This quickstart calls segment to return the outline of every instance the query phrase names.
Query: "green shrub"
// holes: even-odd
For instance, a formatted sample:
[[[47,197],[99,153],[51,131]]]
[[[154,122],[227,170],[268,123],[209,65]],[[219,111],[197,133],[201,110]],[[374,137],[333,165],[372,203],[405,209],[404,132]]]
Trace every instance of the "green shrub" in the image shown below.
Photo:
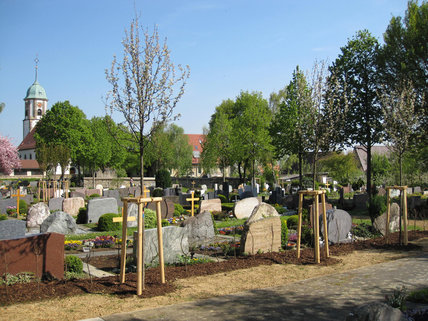
[[[275,204],[274,207],[275,209],[280,215],[285,213],[286,211],[286,209],[282,206],[278,204]]]
[[[301,238],[301,243],[311,247],[312,245],[313,247],[313,232],[312,228],[308,225],[304,224],[306,225],[302,225]]]
[[[153,197],[163,197],[163,189],[161,188],[155,188],[153,191]]]
[[[179,216],[183,214],[186,214],[187,212],[183,207],[181,204],[174,204],[174,209],[175,207],[174,216],[175,216],[175,210],[176,211],[180,214],[176,216]]]
[[[170,224],[168,220],[166,219],[162,219],[161,223],[162,227],[167,226],[171,225]]]
[[[281,222],[281,244],[282,248],[286,248],[288,240],[288,232],[287,221],[287,217],[280,216]]]
[[[287,223],[288,230],[289,229],[296,229],[298,224],[298,215],[291,215],[293,216],[288,216],[286,221]]]
[[[222,206],[222,210],[225,211],[232,211],[234,209],[234,205],[236,204],[232,203],[222,203],[221,206]]]
[[[26,202],[24,200],[20,199],[19,202],[19,211],[21,215],[25,214],[26,215],[28,211],[28,206]]]
[[[95,193],[93,194],[89,195],[91,196],[86,197],[86,200],[90,200],[95,198],[99,198],[101,196],[99,194]]]
[[[234,198],[238,199],[238,195],[240,194],[237,193],[229,193],[229,200],[231,201],[236,199]]]
[[[85,207],[81,207],[79,210],[76,221],[77,224],[86,224],[88,221],[87,208]]]
[[[144,212],[144,221],[145,229],[147,229],[156,228],[157,224],[156,223],[156,212],[152,210],[149,209],[145,209]]]
[[[216,220],[223,220],[227,218],[228,218],[228,214],[224,212],[213,211],[212,214],[213,218]]]
[[[9,217],[5,214],[0,214],[0,221],[3,220],[7,220],[8,218]]]
[[[419,303],[428,303],[428,288],[424,288],[424,289],[413,291],[408,295],[407,300],[412,302]]]
[[[118,230],[121,228],[122,224],[119,222],[113,222],[113,218],[116,217],[121,217],[121,215],[114,213],[108,213],[101,216],[98,221],[98,228],[96,228],[100,231],[113,231]]]
[[[83,271],[83,264],[82,260],[78,257],[73,255],[68,255],[70,256],[66,256],[65,261],[65,271],[69,272],[78,273],[82,273]]]
[[[218,198],[220,198],[222,204],[223,203],[228,203],[228,200],[226,196],[222,194],[218,194]]]
[[[384,196],[378,195],[374,195],[368,205],[369,211],[369,215],[372,221],[373,222],[376,218],[380,216],[385,212],[386,212],[387,207],[387,203],[386,205],[387,198],[385,194]]]
[[[164,169],[163,169],[156,171],[155,177],[156,183],[156,187],[161,187],[159,188],[164,189],[172,186],[171,177],[171,176],[168,170]]]
[[[214,216],[211,212],[211,214],[213,225],[214,231],[216,235],[219,234],[219,231],[218,231]]]

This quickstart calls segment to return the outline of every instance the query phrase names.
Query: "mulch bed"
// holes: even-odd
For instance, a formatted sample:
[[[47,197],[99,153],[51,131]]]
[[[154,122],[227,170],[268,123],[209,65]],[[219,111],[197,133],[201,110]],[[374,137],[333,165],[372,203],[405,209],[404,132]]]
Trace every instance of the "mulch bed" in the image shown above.
[[[299,265],[314,264],[314,256],[313,249],[307,248],[301,250],[301,258],[296,259],[296,251],[290,250],[282,252],[265,253],[252,256],[229,257],[226,261],[182,266],[165,266],[166,284],[160,284],[160,274],[158,268],[147,269],[145,275],[145,289],[142,294],[144,298],[164,295],[175,290],[173,280],[195,276],[202,276],[259,266],[260,265],[285,264],[295,264]],[[77,295],[88,293],[97,294],[110,294],[125,297],[135,295],[137,278],[135,273],[127,273],[125,284],[120,284],[117,276],[76,280],[60,280],[36,282],[6,286],[0,286],[0,306],[9,305],[24,302],[30,302]],[[398,244],[398,232],[390,235],[390,244],[386,244],[385,238],[378,238],[352,243],[329,246],[331,256],[343,256],[356,250],[375,249],[380,249],[388,251],[406,251],[420,249],[416,246],[411,244],[407,246]],[[90,264],[100,268],[112,268],[118,266],[118,256],[95,257],[91,258]],[[428,231],[411,231],[409,235],[409,241],[428,236]],[[339,263],[341,259],[323,257],[323,251],[321,251],[321,265],[331,265]]]

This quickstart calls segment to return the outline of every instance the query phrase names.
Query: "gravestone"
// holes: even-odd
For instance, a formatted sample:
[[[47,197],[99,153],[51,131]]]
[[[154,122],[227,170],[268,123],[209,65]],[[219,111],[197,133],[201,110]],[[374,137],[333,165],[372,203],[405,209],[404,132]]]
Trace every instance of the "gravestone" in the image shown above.
[[[207,185],[203,184],[201,186],[201,190],[207,191],[208,187],[207,189]]]
[[[309,205],[309,215],[311,226],[313,223],[313,216],[314,218],[313,211],[313,204],[311,205]],[[332,210],[333,208],[332,204],[326,202],[325,204],[326,206],[326,212]],[[322,203],[319,203],[319,216],[322,216],[323,210]]]
[[[40,226],[46,218],[50,215],[50,211],[48,206],[44,203],[42,202],[33,205],[29,208],[26,219],[26,226],[29,228],[33,228],[40,227]]]
[[[130,227],[137,227],[138,225],[138,205],[135,203],[128,203],[128,218],[131,217],[135,217],[135,221],[128,221],[127,225],[128,229]]]
[[[179,204],[179,196],[177,195],[173,195],[175,196],[164,196],[164,199],[166,199],[173,203],[174,204]]]
[[[422,190],[420,186],[415,187],[413,189],[413,193],[422,193]]]
[[[121,188],[117,190],[119,194],[120,198],[130,197],[128,196],[131,194],[133,195],[130,190],[132,188]]]
[[[246,185],[245,187],[244,185],[244,193],[246,192],[250,192],[252,196],[250,197],[257,197],[258,193],[257,192],[257,187],[254,187],[250,185]]]
[[[187,194],[180,193],[179,196],[179,204],[182,205],[190,205],[190,202],[185,199],[190,198],[191,198],[192,195],[189,193],[185,193]]]
[[[84,198],[80,197],[70,197],[72,198],[68,198],[64,199],[62,207],[62,211],[67,213],[71,215],[72,216],[76,216],[79,212],[80,207],[85,207],[85,203]]]
[[[58,198],[53,198],[49,200],[48,204],[49,206],[49,210],[52,211],[60,210],[61,212],[63,209],[63,204],[64,198],[62,197],[56,197]]]
[[[182,255],[189,256],[189,243],[186,228],[175,226],[162,227],[163,252],[164,256],[164,263],[171,264],[178,262],[178,260]],[[159,262],[157,230],[156,228],[154,229],[146,229],[144,232],[144,264],[156,264]],[[134,258],[136,258],[138,239],[138,232],[134,232],[134,243],[133,250]]]
[[[119,207],[123,207],[123,203],[121,199],[121,197],[118,190],[104,190],[103,195],[104,197],[111,198],[115,198]]]
[[[336,209],[328,212],[326,216],[327,220],[327,226],[328,238],[329,242],[334,243],[345,243],[351,240],[347,238],[352,226],[352,219],[350,215],[346,211],[338,209]],[[324,226],[322,216],[319,216],[319,222],[320,230],[325,239],[324,232]]]
[[[212,242],[215,236],[214,228],[211,213],[207,211],[201,213],[196,216],[186,219],[182,224],[183,227],[186,227],[187,231],[189,246],[192,247],[208,244]]]
[[[97,223],[99,219],[103,214],[112,213],[118,213],[118,207],[117,202],[115,198],[96,198],[89,200],[87,209],[88,217],[88,222],[91,223]]]
[[[281,246],[281,222],[279,216],[270,216],[272,217],[261,218],[254,221],[247,221],[244,225],[244,229],[242,234],[240,246],[241,248],[241,253],[255,254],[259,252],[276,252],[280,250]]]
[[[390,197],[392,198],[401,196],[400,195],[400,191],[396,189],[391,189],[390,192]]]
[[[259,205],[260,204],[258,198],[254,197],[250,197],[239,201],[235,204],[234,211],[236,218],[241,219],[250,217],[255,207]]]
[[[103,191],[103,186],[101,184],[97,184],[95,187],[95,189],[99,190],[101,193]],[[101,195],[103,194],[99,194]]]
[[[175,208],[173,203],[170,199],[163,197],[161,203],[160,201],[161,207],[161,218],[164,219],[172,218],[174,213]],[[148,208],[156,212],[156,203],[154,202],[150,202],[152,203],[148,203],[147,209]]]
[[[246,198],[250,198],[255,197],[253,193],[254,192],[249,191],[245,191],[241,194],[240,195],[240,199],[242,200]]]
[[[228,182],[224,182],[222,188],[222,194],[226,196],[227,199],[229,199],[229,188],[230,186]]]
[[[368,199],[368,194],[354,194],[353,201],[355,209],[365,209],[367,208],[367,204],[369,197]]]
[[[348,184],[348,186],[344,186],[342,187],[343,193],[350,193],[351,192],[351,188]]]
[[[10,207],[16,207],[17,203],[16,198],[11,198],[9,199],[4,199],[0,200],[0,214],[6,214],[7,212],[7,208]]]
[[[299,195],[297,194],[294,194],[290,195],[286,195],[284,198],[283,203],[287,208],[294,209],[298,207],[299,197]]]
[[[246,222],[251,223],[256,221],[262,219],[270,217],[274,217],[278,216],[279,218],[279,215],[275,208],[269,204],[265,203],[260,203],[259,205],[255,207],[252,213],[249,218]]]
[[[280,204],[282,203],[282,199],[284,195],[283,191],[281,187],[276,187],[274,191],[272,191],[272,193],[269,198],[269,203],[272,204]]]
[[[215,192],[214,191],[210,191],[205,194],[206,195],[209,197],[206,199],[214,199],[215,197]]]
[[[175,196],[175,188],[167,188],[165,189],[164,190],[164,196]]]
[[[219,198],[215,198],[215,199],[206,200],[202,200],[200,204],[200,210],[199,208],[200,213],[207,211],[212,212],[222,212],[221,201]]]
[[[63,234],[75,234],[77,229],[77,225],[73,217],[65,212],[59,211],[53,213],[46,218],[43,222],[40,227],[40,233],[51,233],[53,232]]]
[[[70,192],[70,198],[75,198],[79,197],[80,198],[85,199],[86,195],[85,194],[78,191],[74,191]]]
[[[19,238],[24,237],[26,232],[26,224],[24,221],[12,219],[8,219],[10,220],[4,220],[0,221],[0,240],[5,240]]]
[[[90,196],[96,194],[100,196],[102,196],[103,192],[102,194],[102,188],[101,190],[99,189],[86,189],[85,194],[86,196]]]
[[[390,232],[394,232],[399,230],[400,214],[400,208],[398,204],[396,203],[392,203],[390,209],[390,225],[389,223]],[[386,235],[386,219],[387,213],[385,212],[380,216],[375,219],[373,225],[382,235]]]

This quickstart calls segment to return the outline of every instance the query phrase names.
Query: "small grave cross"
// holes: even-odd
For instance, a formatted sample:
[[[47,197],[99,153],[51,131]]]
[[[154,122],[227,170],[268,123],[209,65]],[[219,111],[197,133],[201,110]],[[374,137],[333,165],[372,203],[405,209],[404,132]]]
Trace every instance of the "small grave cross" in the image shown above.
[[[191,194],[191,198],[186,198],[186,201],[191,201],[191,216],[194,216],[194,201],[199,201],[199,198],[194,198],[194,191],[192,191]]]
[[[329,188],[330,184],[329,185],[328,180],[325,184],[326,188]]]
[[[193,190],[194,188],[194,187],[196,183],[197,182],[193,181],[191,182],[192,186]]]
[[[19,201],[21,196],[24,196],[20,194],[20,190],[18,187],[17,194],[13,195],[10,196],[18,198],[17,199],[17,217],[18,219],[20,214],[19,209]]]

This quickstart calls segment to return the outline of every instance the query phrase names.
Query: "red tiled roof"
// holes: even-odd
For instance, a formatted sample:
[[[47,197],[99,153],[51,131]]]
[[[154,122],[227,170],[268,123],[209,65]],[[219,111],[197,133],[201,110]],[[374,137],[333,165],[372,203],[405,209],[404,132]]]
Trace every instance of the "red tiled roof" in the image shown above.
[[[20,160],[21,168],[21,170],[30,169],[39,169],[39,165],[37,161],[38,160]]]
[[[202,151],[202,147],[201,144],[204,140],[205,139],[205,135],[201,134],[185,134],[187,135],[189,140],[189,144],[192,145],[193,151],[192,164],[199,164],[200,162],[200,155],[199,157],[195,157],[195,153],[199,153],[199,156]]]
[[[36,145],[36,142],[34,136],[35,130],[35,126],[27,135],[18,147],[18,151],[31,149],[35,149]]]

